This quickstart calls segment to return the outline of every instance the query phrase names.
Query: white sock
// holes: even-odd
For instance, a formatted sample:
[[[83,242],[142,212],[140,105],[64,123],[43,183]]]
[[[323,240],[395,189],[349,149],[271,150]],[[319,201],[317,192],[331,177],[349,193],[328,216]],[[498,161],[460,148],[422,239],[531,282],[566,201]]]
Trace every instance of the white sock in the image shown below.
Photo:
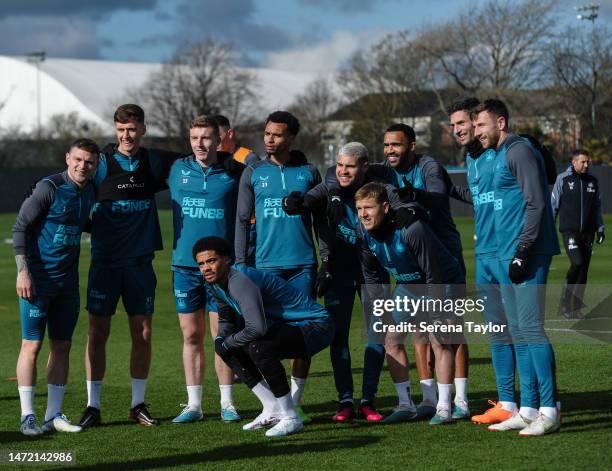
[[[61,413],[65,389],[65,385],[59,385],[47,384],[48,391],[47,406],[45,416],[45,422],[50,420],[54,418],[56,414]]]
[[[88,407],[92,407],[100,409],[100,398],[101,394],[102,380],[97,381],[93,381],[87,380],[86,383],[87,387],[88,401]]]
[[[293,400],[296,407],[300,405],[301,403],[305,385],[307,380],[304,378],[291,377],[291,378],[291,396]]]
[[[411,395],[411,384],[410,380],[404,382],[398,383],[394,383],[398,395],[399,401],[399,407],[414,407]]]
[[[455,378],[454,380],[455,392],[454,404],[464,403],[468,403],[467,391],[468,385],[468,378]]]
[[[200,385],[188,385],[186,386],[188,397],[188,406],[193,410],[201,410],[202,386]]]
[[[233,385],[219,385],[220,393],[220,400],[222,407],[227,407],[233,404]]]
[[[269,387],[265,381],[261,381],[253,387],[252,391],[260,401],[262,405],[265,412],[271,412],[277,410],[278,408],[277,400],[271,391]]]
[[[441,409],[450,410],[451,406],[452,384],[446,384],[438,383],[438,389],[439,397],[436,408]]]
[[[519,410],[518,409],[517,405],[515,402],[501,401],[501,409],[515,413]]]
[[[540,407],[539,411],[540,411],[541,414],[554,421],[556,421],[558,417],[558,412],[556,407]]]
[[[528,419],[529,420],[534,420],[537,418],[538,414],[538,410],[534,408],[530,407],[521,406],[519,410],[519,414],[524,418]]]
[[[433,405],[437,404],[436,387],[436,381],[433,379],[428,379],[424,380],[420,380],[421,387],[423,396],[423,402]]]
[[[295,409],[295,405],[291,394],[289,393],[281,397],[277,398],[277,404],[279,405],[281,412],[283,418],[298,418],[297,413]]]
[[[35,386],[18,386],[18,390],[20,399],[21,409],[21,415],[23,419],[26,415],[34,414],[34,406],[33,406],[35,391]]]
[[[132,408],[140,404],[144,403],[145,393],[146,389],[147,379],[143,379],[131,378],[132,388],[132,401],[131,406]]]

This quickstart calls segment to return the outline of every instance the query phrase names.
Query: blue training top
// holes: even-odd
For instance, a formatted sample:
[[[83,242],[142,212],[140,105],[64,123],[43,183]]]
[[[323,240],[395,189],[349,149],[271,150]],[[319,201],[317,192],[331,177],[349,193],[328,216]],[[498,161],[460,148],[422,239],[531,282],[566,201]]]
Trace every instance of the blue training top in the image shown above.
[[[82,189],[77,186],[65,172],[44,178],[37,183],[32,193],[22,204],[13,231],[13,243],[15,255],[25,255],[29,270],[40,294],[55,294],[58,288],[78,289],[78,264],[81,235],[95,201],[94,186],[89,181]]]
[[[509,260],[513,258],[519,243],[524,244],[534,254],[556,255],[560,253],[550,202],[550,196],[544,168],[544,160],[538,151],[525,139],[510,133],[498,149],[493,181],[496,201],[494,208],[495,233],[498,247],[498,256],[500,260]]]
[[[475,252],[477,255],[497,252],[497,240],[495,235],[494,210],[495,201],[494,180],[497,152],[493,149],[488,149],[476,158],[474,158],[468,153],[466,158],[467,174],[467,179],[472,198],[475,217],[475,229],[477,238],[475,246]]]
[[[198,268],[193,258],[192,251],[193,246],[201,237],[214,236],[221,237],[231,242],[234,238],[235,217],[238,191],[237,175],[233,175],[228,172],[221,162],[206,168],[202,167],[192,155],[175,162],[170,172],[168,183],[170,190],[173,214],[174,232],[174,238],[172,260],[173,267],[181,267]]]
[[[253,164],[244,171],[240,181],[236,222],[235,245],[236,263],[244,263],[247,259],[250,234],[251,215],[254,209],[256,225],[256,256],[255,263],[257,268],[291,268],[314,265],[316,261],[312,232],[311,214],[289,216],[282,208],[282,199],[297,190],[303,194],[322,181],[317,169],[311,164],[296,161],[292,158],[284,165],[278,165],[268,158]]]

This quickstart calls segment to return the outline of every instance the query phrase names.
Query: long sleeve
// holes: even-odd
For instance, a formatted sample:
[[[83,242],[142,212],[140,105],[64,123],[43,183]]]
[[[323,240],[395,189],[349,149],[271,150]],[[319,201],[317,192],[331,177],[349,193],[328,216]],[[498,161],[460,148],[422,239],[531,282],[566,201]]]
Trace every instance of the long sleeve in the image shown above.
[[[238,199],[236,215],[235,236],[235,249],[236,263],[245,263],[247,258],[249,243],[251,220],[254,208],[254,192],[251,183],[252,167],[248,167],[243,172],[239,182]]]
[[[605,228],[603,218],[602,211],[602,207],[600,193],[600,188],[598,183],[597,188],[597,192],[595,196],[594,207],[596,224],[598,232],[603,232]]]
[[[563,179],[567,174],[564,172],[557,176],[556,181],[555,181],[551,195],[551,204],[553,216],[553,219],[556,219],[560,208],[560,202],[562,194],[563,183]]]
[[[443,281],[442,268],[439,261],[439,255],[436,249],[436,245],[431,243],[431,239],[436,237],[431,230],[419,220],[408,227],[402,230],[402,237],[404,241],[410,248],[417,260],[419,267],[425,276],[425,280],[427,284],[441,284]]]
[[[506,157],[510,171],[514,175],[521,190],[525,204],[525,214],[523,227],[519,237],[519,244],[524,245],[528,248],[534,244],[538,236],[540,228],[546,209],[546,198],[542,184],[544,176],[542,173],[542,168],[538,165],[540,157],[533,154],[532,150],[528,145],[521,142],[517,142],[509,147]]]
[[[26,246],[27,234],[28,229],[46,215],[53,201],[55,188],[51,182],[43,179],[37,183],[32,193],[22,204],[15,224],[12,229],[13,235],[13,247],[15,255],[25,255],[26,251]]]
[[[246,276],[242,275],[240,276],[231,276],[229,282],[228,290],[229,294],[237,303],[244,321],[244,328],[224,338],[229,347],[238,347],[247,345],[254,340],[263,336],[267,330],[267,326],[261,292],[254,282]]]

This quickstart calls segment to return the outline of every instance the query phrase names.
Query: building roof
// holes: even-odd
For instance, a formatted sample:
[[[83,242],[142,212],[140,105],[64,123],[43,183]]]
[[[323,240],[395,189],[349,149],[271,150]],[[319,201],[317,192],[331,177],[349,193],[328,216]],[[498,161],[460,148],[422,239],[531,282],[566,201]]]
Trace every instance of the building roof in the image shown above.
[[[143,84],[152,72],[160,70],[161,64],[147,63],[48,58],[37,65],[26,57],[0,56],[0,131],[15,129],[24,132],[31,132],[38,127],[38,103],[40,98],[40,119],[43,127],[52,115],[77,112],[81,118],[95,123],[105,131],[112,132],[112,115],[115,108],[130,96],[130,90],[134,90]],[[263,113],[288,106],[306,87],[310,82],[316,79],[316,75],[259,68],[245,69],[255,75],[259,82],[258,92],[265,100],[267,109]]]

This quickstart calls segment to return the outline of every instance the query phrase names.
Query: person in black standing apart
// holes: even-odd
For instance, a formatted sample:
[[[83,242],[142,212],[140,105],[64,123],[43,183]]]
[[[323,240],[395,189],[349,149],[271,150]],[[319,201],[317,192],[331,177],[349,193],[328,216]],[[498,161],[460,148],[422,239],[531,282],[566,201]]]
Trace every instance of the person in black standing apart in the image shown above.
[[[560,311],[567,319],[582,318],[581,310],[584,306],[583,299],[594,239],[599,244],[603,243],[605,236],[601,205],[599,184],[597,178],[589,172],[589,153],[584,150],[578,149],[573,152],[571,164],[566,171],[558,175],[551,196],[551,202],[554,216],[559,215],[559,230],[562,234],[565,248],[571,264],[566,276],[566,283],[561,296]]]

